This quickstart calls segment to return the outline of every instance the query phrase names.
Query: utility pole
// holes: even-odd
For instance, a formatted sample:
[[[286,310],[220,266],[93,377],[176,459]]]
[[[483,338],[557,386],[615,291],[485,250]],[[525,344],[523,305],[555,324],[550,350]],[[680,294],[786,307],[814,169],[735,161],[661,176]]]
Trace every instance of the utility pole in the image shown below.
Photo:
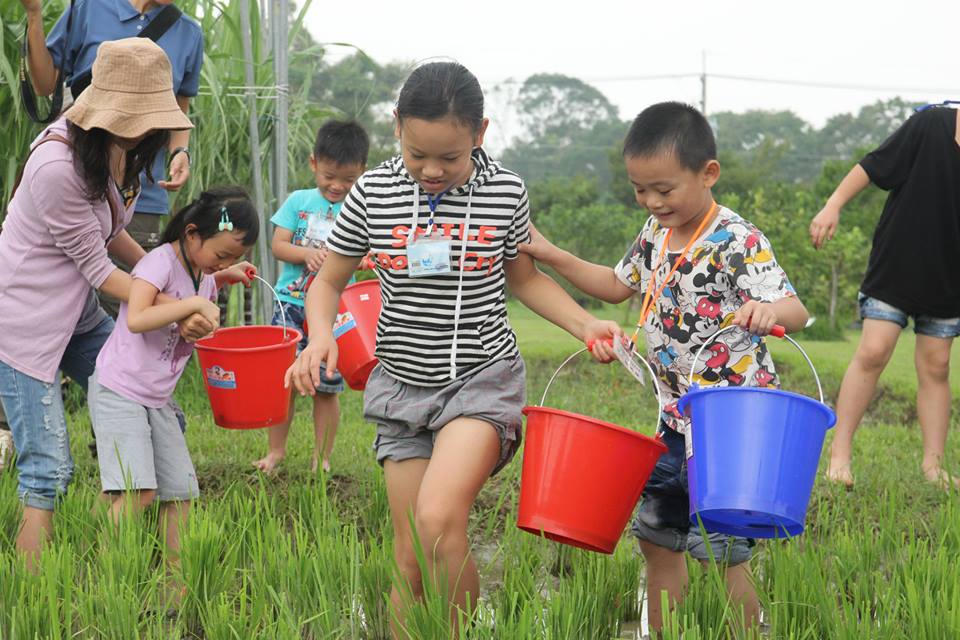
[[[701,82],[701,112],[706,118],[707,112],[707,83],[706,60],[706,51],[702,49],[702,69],[700,78]]]

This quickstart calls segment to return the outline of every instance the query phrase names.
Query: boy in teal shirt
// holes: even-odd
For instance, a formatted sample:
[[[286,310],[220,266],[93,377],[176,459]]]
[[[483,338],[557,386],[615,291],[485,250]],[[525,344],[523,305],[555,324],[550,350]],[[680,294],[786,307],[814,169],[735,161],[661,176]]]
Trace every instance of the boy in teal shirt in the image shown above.
[[[274,256],[282,262],[282,269],[275,288],[283,306],[283,315],[278,308],[272,320],[272,325],[281,325],[285,314],[287,325],[303,332],[305,295],[310,282],[323,263],[327,253],[326,240],[345,198],[355,182],[365,170],[369,146],[368,135],[358,123],[330,120],[319,129],[310,162],[317,188],[293,192],[271,219],[275,226],[271,246]],[[313,397],[315,440],[312,468],[315,473],[321,463],[324,471],[330,471],[330,460],[340,416],[338,394],[344,389],[343,378],[336,372],[329,379],[323,371],[322,381]],[[252,464],[264,472],[272,472],[285,456],[287,439],[294,412],[294,395],[291,399],[290,420],[268,431],[269,452]],[[306,347],[307,339],[305,335],[297,350]]]

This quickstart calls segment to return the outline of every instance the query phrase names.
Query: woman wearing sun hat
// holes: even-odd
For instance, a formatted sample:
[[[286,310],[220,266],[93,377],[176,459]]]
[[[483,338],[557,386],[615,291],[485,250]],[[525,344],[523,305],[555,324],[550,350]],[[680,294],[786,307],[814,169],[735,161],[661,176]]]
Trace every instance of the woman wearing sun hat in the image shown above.
[[[107,316],[91,330],[75,333],[91,286],[125,301],[132,278],[112,264],[108,253],[132,265],[145,253],[123,228],[130,220],[140,190],[140,171],[150,166],[157,152],[167,144],[171,131],[193,128],[174,97],[170,61],[161,48],[146,38],[130,38],[101,44],[94,64],[92,83],[62,118],[43,131],[33,144],[19,184],[9,205],[0,242],[0,395],[18,451],[19,495],[25,512],[16,545],[32,565],[52,526],[54,506],[70,484],[73,468],[59,382],[59,369],[67,372],[95,359],[114,324]]]

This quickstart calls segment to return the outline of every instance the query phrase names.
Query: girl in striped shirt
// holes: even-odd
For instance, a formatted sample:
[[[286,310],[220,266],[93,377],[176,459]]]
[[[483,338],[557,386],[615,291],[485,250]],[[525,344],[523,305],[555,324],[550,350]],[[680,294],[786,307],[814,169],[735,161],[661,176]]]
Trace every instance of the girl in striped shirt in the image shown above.
[[[467,537],[468,514],[486,479],[506,465],[519,447],[526,374],[505,307],[505,285],[528,307],[581,340],[602,339],[620,332],[616,323],[599,321],[578,306],[552,279],[537,270],[531,258],[518,252],[519,243],[529,242],[529,202],[523,179],[490,158],[481,147],[489,121],[483,114],[483,94],[475,77],[462,65],[442,61],[417,67],[402,87],[394,114],[401,154],[361,176],[346,199],[328,240],[329,254],[305,299],[311,340],[286,376],[302,394],[312,394],[320,381],[319,364],[333,372],[339,352],[332,332],[340,294],[359,264],[369,253],[380,279],[383,307],[377,329],[377,366],[365,387],[364,418],[377,425],[375,450],[384,472],[395,537],[395,558],[406,585],[395,585],[390,598],[394,608],[394,635],[399,635],[404,621],[402,594],[409,588],[416,598],[422,595],[422,577],[414,551],[411,513],[431,574],[446,582],[455,626],[460,612],[472,611],[479,593],[479,578]]]

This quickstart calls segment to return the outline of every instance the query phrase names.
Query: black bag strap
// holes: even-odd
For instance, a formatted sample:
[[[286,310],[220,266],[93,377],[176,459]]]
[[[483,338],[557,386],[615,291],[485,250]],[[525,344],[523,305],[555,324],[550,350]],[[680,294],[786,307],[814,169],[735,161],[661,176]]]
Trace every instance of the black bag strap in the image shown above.
[[[169,4],[160,11],[157,15],[137,37],[148,38],[156,42],[178,21],[182,14],[181,10],[173,4]]]
[[[64,74],[63,69],[58,69],[55,88],[49,112],[46,116],[41,117],[38,112],[36,95],[31,82],[28,78],[27,62],[28,56],[28,27],[25,26],[24,35],[21,50],[19,77],[21,94],[25,110],[29,118],[35,122],[42,124],[47,124],[59,117],[62,107]],[[71,0],[67,18],[67,24],[61,54],[61,67],[64,66],[69,38],[72,27],[75,0]]]

